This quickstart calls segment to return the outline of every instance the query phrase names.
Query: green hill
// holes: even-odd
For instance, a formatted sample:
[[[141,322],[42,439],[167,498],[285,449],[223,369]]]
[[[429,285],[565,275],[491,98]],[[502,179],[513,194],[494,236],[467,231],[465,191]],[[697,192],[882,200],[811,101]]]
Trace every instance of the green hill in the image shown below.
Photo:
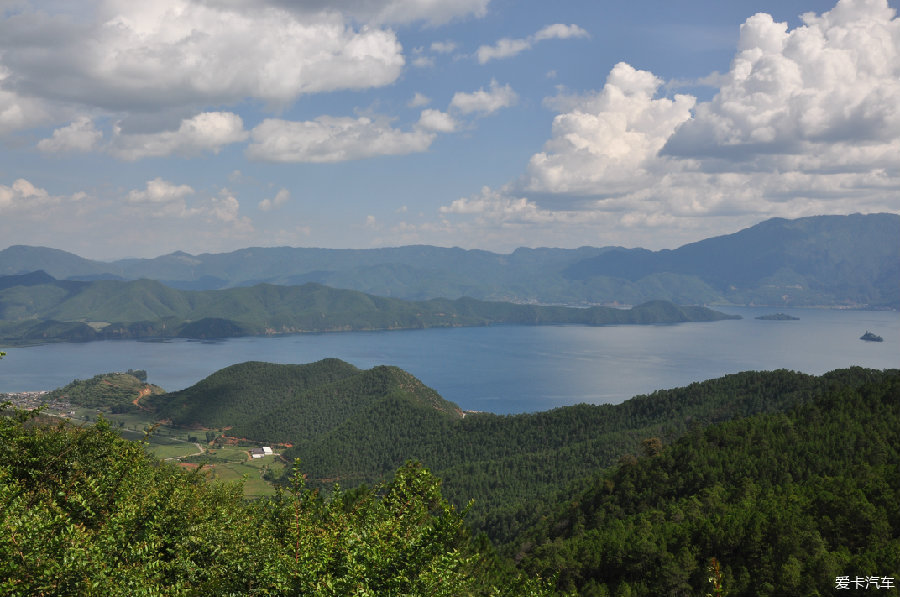
[[[338,429],[315,441],[300,442],[286,455],[303,459],[311,481],[338,479],[346,486],[377,481],[406,457],[423,461],[444,480],[445,495],[460,507],[472,499],[476,500],[470,512],[472,524],[500,543],[510,540],[531,516],[543,510],[544,504],[573,482],[618,463],[623,456],[641,452],[641,442],[651,436],[670,443],[693,428],[753,414],[786,410],[825,393],[842,373],[818,377],[786,371],[747,372],[635,398],[618,405],[578,405],[538,413],[503,416],[471,412],[461,420],[433,419],[429,424],[411,416],[415,424],[404,424],[404,411],[398,409],[349,418]],[[859,385],[867,379],[867,371],[847,371],[845,385]]]
[[[152,398],[146,405],[156,409],[157,416],[170,420],[177,425],[222,429],[229,428],[228,435],[275,443],[316,442],[351,421],[365,420],[380,413],[401,412],[406,416],[413,412],[421,412],[435,424],[438,420],[459,418],[463,415],[456,405],[446,401],[411,375],[397,368],[384,366],[364,371],[338,359],[327,359],[307,365],[285,365],[251,362],[230,366],[181,391]]]
[[[0,417],[0,519],[12,533],[0,537],[0,575],[32,589],[49,574],[44,563],[58,560],[69,584],[89,577],[112,592],[124,590],[118,578],[156,583],[180,581],[191,590],[249,592],[250,587],[324,595],[308,576],[301,582],[291,565],[302,542],[305,561],[336,583],[347,574],[348,553],[362,563],[375,529],[397,529],[398,561],[408,562],[423,545],[410,537],[440,537],[444,556],[429,550],[429,568],[464,558],[441,573],[454,582],[477,578],[482,586],[459,585],[459,594],[493,594],[487,585],[503,579],[504,595],[538,594],[536,587],[504,584],[517,576],[554,578],[559,591],[586,596],[619,595],[715,594],[710,577],[735,596],[830,595],[838,578],[875,574],[896,579],[900,560],[900,370],[844,369],[816,377],[787,371],[747,372],[635,398],[618,405],[582,405],[523,415],[464,414],[405,372],[390,366],[361,370],[339,360],[329,359],[308,365],[275,365],[251,362],[226,368],[183,392],[151,397],[141,403],[185,424],[226,424],[260,442],[291,436],[296,446],[284,455],[300,457],[311,488],[325,489],[338,479],[343,487],[389,479],[402,461],[394,481],[371,490],[360,488],[323,500],[324,492],[243,504],[239,495],[203,489],[196,475],[186,486],[164,466],[140,464],[137,451],[115,444],[102,422],[95,431],[27,429]],[[466,531],[458,519],[445,514],[474,498],[469,524],[488,533],[507,562],[472,555],[490,548],[484,540],[459,543]],[[444,504],[436,481],[402,462],[419,458],[443,480]],[[355,569],[357,582],[381,582],[375,568]],[[404,578],[411,582],[425,569],[414,565]]]
[[[151,280],[124,281],[104,280],[89,282],[57,281],[45,275],[0,277],[0,342],[21,343],[32,341],[110,339],[152,337],[218,338],[247,335],[356,330],[381,330],[480,325],[503,323],[534,324],[631,324],[712,321],[731,317],[703,307],[680,307],[661,301],[647,303],[628,310],[599,307],[584,309],[478,301],[474,299],[411,301],[369,295],[356,291],[336,289],[313,283],[296,286],[278,286],[267,284],[222,290],[190,291],[177,290]]]
[[[128,372],[100,374],[86,380],[75,380],[63,387],[52,391],[47,394],[47,399],[66,399],[72,404],[84,407],[103,409],[108,409],[116,413],[139,409],[150,396],[164,394],[165,390],[158,386],[146,383],[146,372],[129,370]]]

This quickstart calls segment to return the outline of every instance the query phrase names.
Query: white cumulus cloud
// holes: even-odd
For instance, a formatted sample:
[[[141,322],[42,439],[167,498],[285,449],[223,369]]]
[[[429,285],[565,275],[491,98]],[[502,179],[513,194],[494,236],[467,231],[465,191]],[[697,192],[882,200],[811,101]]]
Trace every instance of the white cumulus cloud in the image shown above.
[[[158,177],[147,182],[143,190],[132,190],[126,196],[128,203],[153,206],[155,208],[166,209],[160,206],[174,206],[174,210],[169,208],[165,211],[176,211],[182,215],[188,213],[184,198],[195,193],[194,189],[188,185],[176,185]]]
[[[465,114],[474,113],[490,114],[502,108],[510,107],[517,102],[518,96],[509,84],[501,86],[492,78],[488,91],[482,88],[474,92],[455,92],[449,106]]]
[[[436,53],[445,54],[453,52],[457,47],[456,43],[448,40],[443,42],[437,41],[432,43],[430,46],[431,51]]]
[[[587,31],[577,25],[553,24],[544,27],[534,34],[525,38],[503,38],[491,45],[481,45],[476,52],[476,56],[479,63],[484,64],[492,60],[512,57],[524,51],[532,48],[535,43],[552,39],[589,38]]]
[[[430,98],[419,92],[416,92],[406,105],[411,108],[421,107],[427,105],[431,102]]]
[[[51,138],[43,139],[36,144],[39,150],[50,153],[63,152],[88,152],[94,150],[103,137],[103,133],[95,128],[92,120],[88,117],[80,117],[67,126],[54,130]]]
[[[323,163],[348,161],[388,155],[401,155],[422,152],[429,148],[435,137],[435,133],[419,128],[408,131],[393,128],[386,119],[363,117],[356,118],[323,116],[311,121],[288,121],[280,119],[267,119],[252,130],[252,141],[246,151],[247,157],[257,160],[289,163],[294,162]]]
[[[37,187],[27,180],[21,178],[14,181],[11,186],[0,185],[0,213],[4,212],[23,211],[40,208],[56,201],[47,191],[41,188]]]
[[[871,167],[876,153],[891,155],[900,139],[900,22],[885,0],[843,0],[823,15],[805,14],[803,26],[790,30],[767,14],[756,14],[742,25],[738,51],[713,100],[698,105],[694,118],[679,129],[666,146],[666,152],[672,156],[705,158],[721,168],[720,161],[729,160],[734,168],[772,167],[772,155],[804,156],[804,160],[792,161],[793,166],[814,169]]]
[[[514,56],[532,47],[532,43],[527,39],[518,39],[502,38],[493,45],[481,45],[476,52],[477,59],[480,64],[484,64],[494,59],[501,59]]]
[[[427,109],[422,111],[417,126],[423,129],[430,131],[447,133],[455,131],[458,125],[454,119],[448,113],[433,109]]]
[[[236,114],[228,112],[206,112],[182,121],[178,129],[174,131],[165,131],[157,133],[124,133],[117,127],[109,152],[114,156],[120,159],[132,161],[148,157],[163,157],[175,154],[190,156],[207,151],[216,153],[226,145],[246,140],[250,134],[244,130],[242,119]]]
[[[561,24],[554,24],[543,27],[533,37],[535,41],[540,41],[552,39],[586,38],[590,36],[585,29],[573,24],[569,25]]]
[[[179,0],[136,2],[129,0],[102,0],[80,18],[34,10],[13,13],[0,20],[0,52],[14,87],[32,96],[113,109],[157,109],[206,103],[234,103],[249,97],[283,105],[304,94],[344,89],[362,89],[394,83],[406,62],[394,31],[376,26],[353,28],[340,13],[322,7],[320,12],[300,15],[274,4],[253,5],[223,1]]]
[[[289,201],[290,197],[290,193],[287,189],[281,188],[273,199],[265,199],[260,202],[258,206],[262,211],[270,211],[283,205]]]
[[[210,197],[206,205],[201,205],[198,210],[206,216],[207,221],[214,223],[219,222],[230,225],[234,230],[244,232],[252,232],[252,224],[248,218],[239,215],[239,211],[240,205],[238,199],[226,187],[220,190],[217,196]]]
[[[719,88],[710,101],[699,102],[691,95],[663,95],[663,82],[653,74],[620,62],[613,68],[601,90],[544,101],[547,107],[558,111],[544,149],[532,156],[521,178],[506,185],[453,201],[440,210],[445,226],[475,238],[509,238],[510,227],[528,225],[535,242],[565,241],[557,230],[606,232],[595,244],[626,244],[662,248],[659,243],[688,242],[725,228],[738,229],[775,215],[789,218],[831,213],[900,211],[900,21],[886,0],[841,0],[830,12],[803,15],[803,24],[793,29],[765,14],[752,15],[741,27],[740,41],[728,72],[706,78]]]
[[[214,220],[233,223],[238,221],[237,216],[238,202],[225,189],[223,197],[196,200],[193,204],[188,204],[187,198],[197,194],[191,186],[175,184],[158,177],[147,182],[144,189],[130,191],[126,197],[128,207],[139,213],[140,217],[171,218],[182,220],[192,220],[199,216],[208,221]]]
[[[637,70],[625,63],[619,63],[612,69],[602,90],[581,100],[572,110],[554,117],[551,137],[543,151],[533,156],[529,162],[524,189],[530,192],[588,194],[600,195],[617,193],[646,185],[648,177],[654,175],[657,168],[657,154],[678,126],[690,118],[695,98],[681,94],[672,99],[654,97],[662,82],[650,72]]]

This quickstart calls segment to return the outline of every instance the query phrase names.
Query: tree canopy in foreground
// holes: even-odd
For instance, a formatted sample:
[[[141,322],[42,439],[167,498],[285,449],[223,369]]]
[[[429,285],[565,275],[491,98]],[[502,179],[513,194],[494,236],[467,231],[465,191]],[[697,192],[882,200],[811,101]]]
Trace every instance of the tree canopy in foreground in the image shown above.
[[[123,440],[102,420],[93,428],[38,422],[25,412],[0,420],[0,594],[14,596],[55,595],[350,595],[367,596],[404,595],[543,595],[539,582],[506,576],[492,584],[491,563],[473,549],[460,514],[441,497],[439,481],[419,465],[410,463],[399,469],[391,480],[372,489],[346,493],[337,489],[328,501],[308,489],[298,471],[291,486],[271,499],[244,502],[240,484],[207,483],[202,471],[184,471],[147,455],[142,445]]]

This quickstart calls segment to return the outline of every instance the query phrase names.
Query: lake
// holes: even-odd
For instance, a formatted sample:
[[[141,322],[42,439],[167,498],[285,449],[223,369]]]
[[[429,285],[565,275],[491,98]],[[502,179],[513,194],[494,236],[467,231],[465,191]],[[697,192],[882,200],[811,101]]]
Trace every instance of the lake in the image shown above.
[[[740,371],[784,368],[815,374],[855,365],[879,369],[900,367],[900,312],[814,309],[718,308],[724,312],[741,315],[744,319],[718,322],[639,326],[500,326],[379,332],[353,332],[241,338],[210,342],[175,340],[161,342],[115,341],[9,348],[0,366],[0,392],[54,389],[78,378],[131,368],[148,370],[149,381],[171,391],[187,387],[223,367],[248,360],[284,363],[307,363],[334,356],[362,368],[388,363],[405,369],[466,410],[480,410],[503,414],[536,411],[580,403],[619,403],[635,395],[679,386]],[[754,317],[779,311],[801,318],[797,321],[761,321]],[[867,329],[883,337],[885,342],[874,343],[858,340]]]

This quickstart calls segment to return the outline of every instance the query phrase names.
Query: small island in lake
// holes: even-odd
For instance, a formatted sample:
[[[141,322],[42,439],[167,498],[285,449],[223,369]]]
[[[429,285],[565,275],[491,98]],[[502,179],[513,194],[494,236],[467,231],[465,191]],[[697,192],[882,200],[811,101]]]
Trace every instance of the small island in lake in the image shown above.
[[[755,319],[759,320],[780,321],[794,321],[799,320],[799,318],[783,313],[777,313],[773,314],[769,314],[756,317]]]
[[[884,342],[882,337],[868,331],[866,331],[864,335],[859,338],[862,340],[872,342]]]

